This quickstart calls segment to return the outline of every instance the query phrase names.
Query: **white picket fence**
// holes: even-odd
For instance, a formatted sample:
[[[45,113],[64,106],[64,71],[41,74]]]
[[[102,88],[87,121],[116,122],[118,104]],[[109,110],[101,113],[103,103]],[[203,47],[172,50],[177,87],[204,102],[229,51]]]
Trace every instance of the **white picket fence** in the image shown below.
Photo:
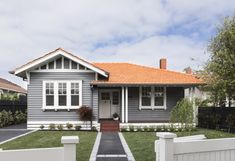
[[[49,148],[28,149],[12,150],[0,150],[0,161],[76,161],[76,145],[79,141],[79,140],[78,136],[62,136],[61,141],[61,142],[64,146],[63,147]]]
[[[156,140],[155,143],[156,161],[235,161],[235,138],[212,139],[204,139],[203,136],[194,136],[188,137],[176,138],[176,134],[163,132],[164,133],[156,133],[160,140]]]

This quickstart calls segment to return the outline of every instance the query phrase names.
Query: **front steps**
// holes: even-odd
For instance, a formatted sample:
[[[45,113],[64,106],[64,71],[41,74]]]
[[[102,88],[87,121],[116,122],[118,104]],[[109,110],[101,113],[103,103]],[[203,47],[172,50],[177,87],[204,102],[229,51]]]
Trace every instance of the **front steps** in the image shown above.
[[[109,120],[100,120],[100,131],[103,132],[119,132],[120,130],[119,121]]]

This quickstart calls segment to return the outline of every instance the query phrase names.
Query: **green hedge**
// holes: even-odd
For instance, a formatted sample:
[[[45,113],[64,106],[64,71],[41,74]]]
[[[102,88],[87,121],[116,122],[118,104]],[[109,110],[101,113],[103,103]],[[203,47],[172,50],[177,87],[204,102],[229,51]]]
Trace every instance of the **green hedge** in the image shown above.
[[[20,111],[15,111],[17,112],[13,113],[10,111],[6,111],[4,110],[0,112],[0,128],[3,127],[16,124],[25,123],[27,120],[27,114]]]

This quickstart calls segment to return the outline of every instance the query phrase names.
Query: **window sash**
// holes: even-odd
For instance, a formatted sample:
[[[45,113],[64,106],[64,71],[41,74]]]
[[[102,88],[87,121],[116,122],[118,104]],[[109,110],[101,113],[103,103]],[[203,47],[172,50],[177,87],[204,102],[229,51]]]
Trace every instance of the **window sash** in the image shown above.
[[[144,87],[140,87],[139,90],[139,108],[142,109],[166,109],[166,87],[165,87],[148,86]],[[146,99],[150,99],[148,103],[149,104],[143,104],[145,99],[146,102]],[[159,101],[157,101],[161,103],[157,104],[156,100],[160,100]],[[149,94],[147,93],[148,91],[149,93]],[[161,102],[162,100],[162,104]],[[149,89],[146,89],[147,88]]]
[[[57,80],[55,81],[43,81],[43,108],[48,109],[61,109],[79,108],[82,104],[82,82],[81,80],[67,81],[61,81]],[[47,85],[48,83],[53,84],[54,89],[53,90],[54,104],[52,105],[47,105],[46,100],[47,102],[47,94],[45,93],[48,93]],[[72,94],[71,91],[71,86],[73,83],[76,84],[76,93]],[[72,97],[74,97],[77,96],[78,102],[77,100],[78,104],[79,105],[72,103]],[[65,99],[63,104],[59,102],[63,99]],[[50,94],[50,91],[49,92]]]

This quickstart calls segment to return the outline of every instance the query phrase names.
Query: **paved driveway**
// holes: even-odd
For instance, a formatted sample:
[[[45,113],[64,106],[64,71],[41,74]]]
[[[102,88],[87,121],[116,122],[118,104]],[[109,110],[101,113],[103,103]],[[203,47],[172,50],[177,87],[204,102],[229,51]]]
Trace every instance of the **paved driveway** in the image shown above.
[[[0,128],[0,143],[7,140],[18,136],[26,133],[30,131],[31,130],[27,130],[27,125],[25,124],[20,124],[18,125],[14,125],[2,128]]]

